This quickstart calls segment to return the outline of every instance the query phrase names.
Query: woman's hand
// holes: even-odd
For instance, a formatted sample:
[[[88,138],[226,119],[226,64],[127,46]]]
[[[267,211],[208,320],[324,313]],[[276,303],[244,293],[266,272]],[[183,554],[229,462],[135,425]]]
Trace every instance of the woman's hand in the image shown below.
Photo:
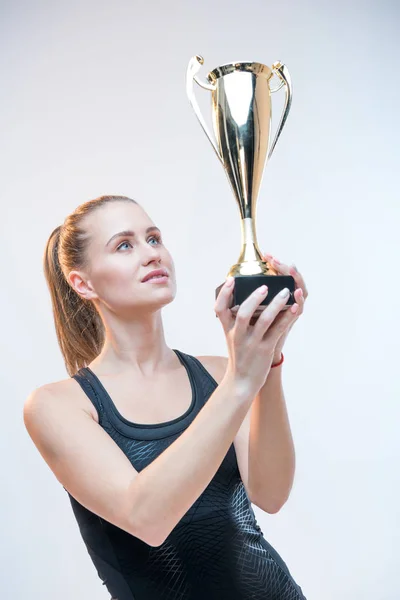
[[[288,334],[294,324],[304,310],[304,304],[308,294],[304,279],[295,266],[296,265],[287,265],[277,260],[271,254],[265,253],[263,255],[263,259],[269,262],[274,269],[281,275],[290,275],[294,277],[295,283],[294,300],[299,306],[295,318],[291,321],[278,339],[274,351],[273,364],[279,362],[281,358],[281,353]],[[293,304],[288,310],[292,310],[294,305]],[[277,318],[281,318],[280,313]]]
[[[295,283],[294,297],[295,303],[287,308],[283,306],[281,311],[275,316],[275,321],[279,323],[284,318],[284,314],[289,311],[297,316],[286,323],[288,324],[277,339],[273,356],[272,364],[280,362],[283,347],[289,333],[294,323],[304,311],[304,304],[307,297],[308,293],[304,280],[302,276],[294,265],[287,265],[277,260],[271,254],[265,253],[262,256],[263,260],[269,263],[274,270],[279,274],[284,275],[290,275],[294,277]],[[257,322],[258,316],[251,316],[250,325],[252,326]]]
[[[295,318],[295,305],[289,307],[294,310],[282,310],[287,302],[288,295],[284,296],[277,294],[265,308],[253,326],[250,322],[256,310],[267,295],[266,285],[256,289],[239,307],[235,316],[229,307],[235,282],[233,277],[229,277],[221,289],[215,303],[215,311],[220,320],[223,327],[227,343],[229,359],[227,369],[235,381],[240,382],[251,395],[255,396],[264,384],[268,376],[273,359],[275,348],[278,341]]]

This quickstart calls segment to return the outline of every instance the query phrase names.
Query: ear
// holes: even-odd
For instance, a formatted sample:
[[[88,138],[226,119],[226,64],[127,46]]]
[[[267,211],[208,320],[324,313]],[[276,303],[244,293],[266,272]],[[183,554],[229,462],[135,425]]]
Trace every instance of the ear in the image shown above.
[[[75,271],[71,271],[68,276],[68,280],[71,286],[77,294],[86,300],[91,300],[98,297],[94,290],[89,280],[87,280],[85,275],[83,272]]]

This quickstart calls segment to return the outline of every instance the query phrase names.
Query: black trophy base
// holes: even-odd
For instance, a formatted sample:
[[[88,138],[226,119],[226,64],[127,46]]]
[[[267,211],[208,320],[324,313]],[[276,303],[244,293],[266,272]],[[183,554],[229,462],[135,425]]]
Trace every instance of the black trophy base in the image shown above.
[[[283,288],[287,287],[291,291],[283,310],[295,303],[294,297],[295,285],[295,281],[293,277],[289,275],[261,275],[241,275],[235,276],[234,288],[231,301],[229,308],[236,312],[243,301],[247,299],[256,289],[262,285],[268,285],[268,290],[267,295],[260,304],[258,309],[253,313],[258,316],[264,309]],[[216,290],[216,299],[220,291],[224,284],[221,284]]]

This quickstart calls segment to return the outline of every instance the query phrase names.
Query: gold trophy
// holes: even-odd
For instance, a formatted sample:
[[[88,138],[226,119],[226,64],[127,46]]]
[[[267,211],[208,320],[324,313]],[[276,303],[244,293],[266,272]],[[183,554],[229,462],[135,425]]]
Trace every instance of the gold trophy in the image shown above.
[[[294,303],[295,279],[291,276],[279,275],[268,262],[263,260],[257,241],[256,232],[256,204],[265,164],[272,154],[285,123],[290,109],[292,97],[292,86],[287,66],[276,61],[271,68],[263,64],[255,62],[237,62],[223,65],[208,73],[206,82],[200,80],[197,73],[204,61],[201,56],[197,55],[190,60],[187,71],[186,84],[188,98],[202,127],[224,168],[237,202],[241,218],[242,247],[238,261],[229,270],[227,277],[231,275],[235,278],[235,283],[231,305],[235,313],[239,306],[255,289],[264,284],[268,286],[267,296],[254,314],[258,316],[280,290],[286,287],[291,291],[285,308]],[[215,140],[209,132],[196,100],[193,87],[194,81],[201,87],[212,92],[212,118]],[[282,88],[285,85],[286,97],[283,112],[273,141],[269,146],[271,121],[271,94]],[[275,87],[270,87],[270,81],[276,75],[280,83]],[[223,283],[216,290],[217,297]]]

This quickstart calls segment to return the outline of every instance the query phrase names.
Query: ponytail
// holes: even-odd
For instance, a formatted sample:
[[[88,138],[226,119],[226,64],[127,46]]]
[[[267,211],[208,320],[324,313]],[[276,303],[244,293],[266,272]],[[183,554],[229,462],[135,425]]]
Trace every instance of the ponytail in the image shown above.
[[[58,343],[62,353],[67,372],[71,377],[81,368],[91,363],[101,351],[104,343],[105,335],[104,325],[97,310],[92,302],[81,297],[72,287],[66,278],[70,271],[88,268],[87,257],[87,250],[90,240],[90,235],[84,224],[84,217],[100,206],[108,202],[118,201],[137,202],[124,196],[100,196],[81,205],[66,219],[63,225],[55,228],[47,242],[43,259],[43,264],[46,281],[50,292],[55,326]]]

